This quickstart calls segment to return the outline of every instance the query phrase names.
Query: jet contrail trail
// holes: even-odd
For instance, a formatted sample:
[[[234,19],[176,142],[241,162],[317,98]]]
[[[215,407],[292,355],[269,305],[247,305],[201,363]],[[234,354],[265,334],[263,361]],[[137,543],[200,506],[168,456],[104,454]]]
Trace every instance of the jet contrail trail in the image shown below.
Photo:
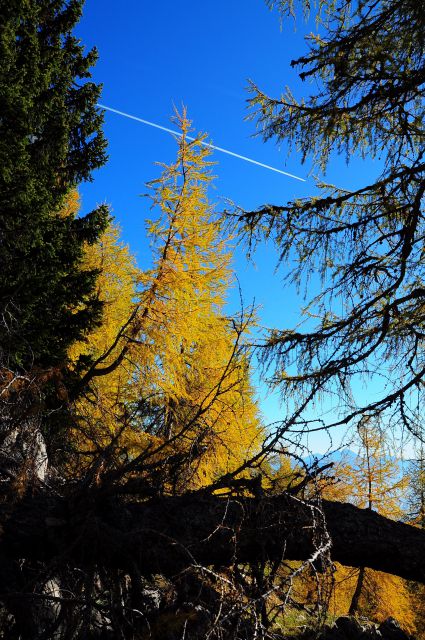
[[[276,168],[247,157],[228,150],[215,145],[213,145],[203,141],[198,141],[201,145],[237,158],[281,174],[294,179],[305,182],[305,179],[295,175]],[[182,133],[179,132],[138,117],[98,103],[97,106],[108,111],[136,121],[169,133],[173,135],[181,137]],[[190,140],[195,140],[196,138],[189,136],[185,136]]]

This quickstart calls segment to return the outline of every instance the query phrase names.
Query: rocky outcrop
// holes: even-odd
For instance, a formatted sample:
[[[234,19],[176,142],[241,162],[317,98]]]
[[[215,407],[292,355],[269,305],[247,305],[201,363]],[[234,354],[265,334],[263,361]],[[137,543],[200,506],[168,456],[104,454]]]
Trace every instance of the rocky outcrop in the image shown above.
[[[307,630],[298,640],[402,640],[414,640],[414,638],[402,630],[398,622],[393,618],[388,618],[379,625],[364,619],[359,619],[349,616],[342,616],[336,620],[333,625],[326,625],[319,633],[315,630]]]

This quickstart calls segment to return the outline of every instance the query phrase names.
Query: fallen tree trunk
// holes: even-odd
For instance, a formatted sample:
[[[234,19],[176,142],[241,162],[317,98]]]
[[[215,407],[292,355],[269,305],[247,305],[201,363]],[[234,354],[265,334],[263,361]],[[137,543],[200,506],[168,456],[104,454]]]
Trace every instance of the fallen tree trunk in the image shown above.
[[[3,558],[56,563],[72,562],[74,566],[86,567],[95,565],[127,571],[136,566],[141,575],[161,574],[172,576],[191,565],[220,566],[280,559],[305,560],[313,557],[319,547],[330,548],[330,558],[345,565],[357,567],[365,566],[416,581],[425,582],[425,532],[405,524],[392,521],[372,511],[359,509],[349,504],[325,501],[320,506],[302,501],[288,494],[270,497],[227,498],[196,493],[176,497],[158,498],[143,502],[130,502],[123,498],[105,499],[100,491],[66,499],[41,493],[23,498],[3,521],[0,549]]]

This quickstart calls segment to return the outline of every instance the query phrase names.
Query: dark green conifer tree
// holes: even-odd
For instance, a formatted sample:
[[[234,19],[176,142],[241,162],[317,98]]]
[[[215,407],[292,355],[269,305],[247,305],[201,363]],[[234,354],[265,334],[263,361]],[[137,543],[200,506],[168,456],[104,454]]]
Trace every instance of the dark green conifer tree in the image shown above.
[[[66,195],[81,181],[90,180],[92,171],[104,163],[106,143],[101,130],[102,118],[96,107],[101,87],[89,81],[91,68],[97,57],[95,49],[86,54],[72,31],[81,14],[83,0],[0,0],[0,316],[0,366],[15,371],[61,366],[65,362],[68,348],[99,320],[101,307],[94,292],[96,272],[83,270],[81,263],[83,244],[95,241],[108,223],[108,210],[103,205],[82,218],[60,214]]]

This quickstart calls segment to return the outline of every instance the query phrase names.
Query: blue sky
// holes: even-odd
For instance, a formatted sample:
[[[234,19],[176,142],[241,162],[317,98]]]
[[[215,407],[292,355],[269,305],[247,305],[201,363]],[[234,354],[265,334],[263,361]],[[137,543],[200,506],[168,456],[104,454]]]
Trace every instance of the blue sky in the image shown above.
[[[76,32],[88,49],[95,45],[99,51],[99,60],[93,72],[94,80],[103,84],[102,103],[112,108],[173,128],[169,120],[175,106],[186,105],[196,131],[206,132],[214,144],[305,178],[304,183],[219,153],[214,153],[216,182],[211,196],[219,209],[224,208],[226,198],[249,210],[265,203],[283,204],[295,197],[311,195],[315,189],[309,163],[302,165],[296,151],[288,156],[287,149],[255,137],[255,122],[247,121],[247,87],[249,77],[264,91],[277,97],[288,84],[299,98],[311,89],[299,81],[296,71],[290,67],[290,61],[305,51],[304,36],[316,26],[289,19],[281,25],[277,13],[269,10],[263,0],[196,0],[152,2],[133,0],[118,3],[114,0],[86,0],[84,14]],[[83,210],[88,211],[100,202],[108,202],[123,231],[123,238],[130,246],[141,268],[149,264],[150,252],[144,229],[145,218],[151,216],[148,200],[139,196],[146,192],[145,183],[157,177],[160,170],[154,162],[173,162],[176,149],[176,141],[168,134],[108,112],[105,116],[105,133],[109,143],[109,163],[95,174],[93,183],[82,185]],[[258,305],[261,322],[266,326],[291,327],[298,321],[301,301],[292,290],[281,288],[285,267],[275,274],[276,252],[271,245],[261,246],[255,257],[255,266],[247,263],[241,250],[236,250],[234,264],[246,306],[254,301]],[[347,188],[355,188],[362,180],[366,167],[358,161],[347,167],[344,160],[336,158],[328,168],[326,180]],[[280,415],[276,400],[263,400],[262,406],[268,420],[276,420]],[[236,309],[238,298],[236,294],[230,298],[230,308]]]

